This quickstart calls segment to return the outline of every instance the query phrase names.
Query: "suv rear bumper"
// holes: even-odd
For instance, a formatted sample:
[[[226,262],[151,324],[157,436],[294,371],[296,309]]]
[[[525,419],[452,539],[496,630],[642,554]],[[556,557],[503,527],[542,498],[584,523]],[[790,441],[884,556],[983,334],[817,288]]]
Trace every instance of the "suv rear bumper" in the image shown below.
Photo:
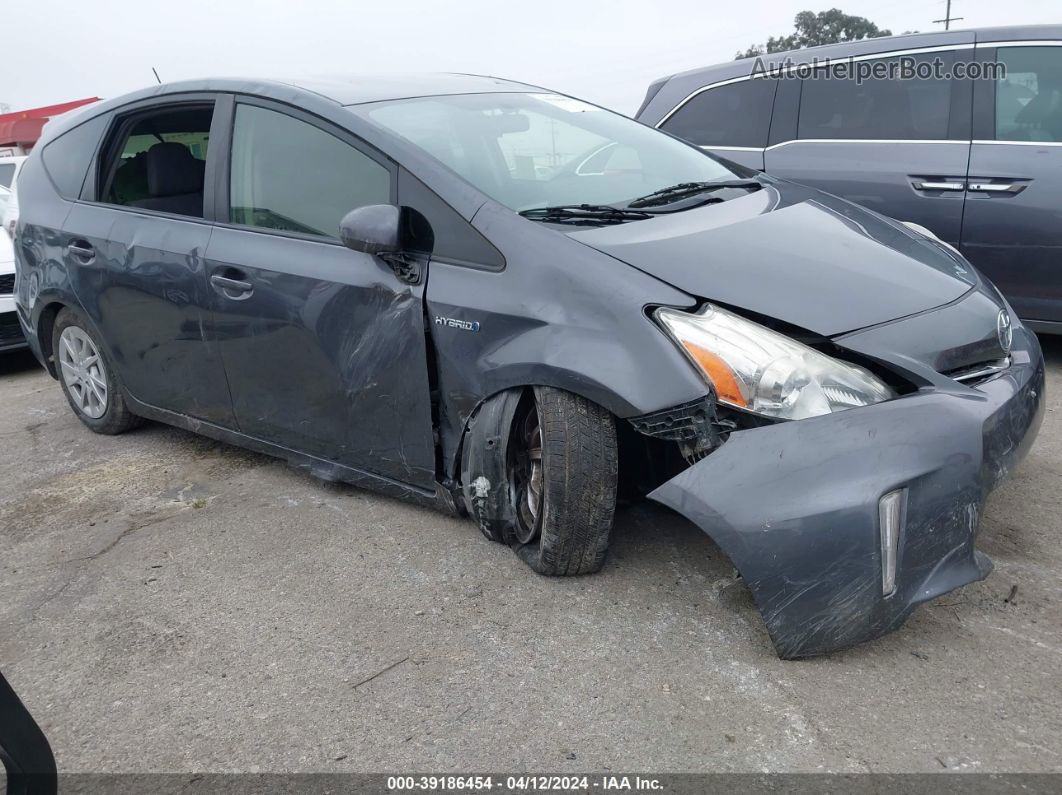
[[[716,541],[738,569],[753,594],[779,656],[789,658],[821,654],[877,637],[899,627],[916,606],[988,575],[993,565],[974,545],[985,497],[1030,448],[1044,413],[1044,365],[1036,335],[1023,327],[1015,330],[1010,369],[973,389],[950,392],[926,391],[880,404],[825,416],[732,433],[719,449],[648,495],[684,515]],[[879,499],[898,488],[906,491],[906,508],[900,531],[894,593],[883,595]]]

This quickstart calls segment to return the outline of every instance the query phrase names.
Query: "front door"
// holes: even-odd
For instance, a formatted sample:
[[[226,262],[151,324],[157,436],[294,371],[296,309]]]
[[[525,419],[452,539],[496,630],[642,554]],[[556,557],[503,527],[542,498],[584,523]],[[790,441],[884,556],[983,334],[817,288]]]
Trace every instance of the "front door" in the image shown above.
[[[1062,134],[1062,42],[1027,45],[995,45],[978,51],[979,61],[999,61],[1006,65],[1006,76],[993,81],[981,81],[976,88],[974,139],[970,155],[969,180],[961,247],[965,256],[999,287],[1022,319],[1062,322]]]
[[[131,397],[148,405],[232,428],[232,408],[220,355],[206,331],[212,300],[204,271],[204,257],[213,226],[205,219],[204,206],[209,203],[207,161],[216,99],[208,95],[176,103],[144,103],[114,119],[102,146],[98,174],[93,174],[90,200],[74,203],[63,227],[63,252],[73,291],[100,332],[111,359]]]
[[[228,187],[228,224],[219,224],[208,246],[207,265],[215,306],[213,330],[220,344],[240,432],[349,467],[430,490],[435,482],[435,459],[423,309],[423,286],[404,283],[380,258],[347,249],[338,242],[339,220],[353,207],[396,202],[394,165],[345,133],[311,117],[267,103],[237,101],[233,122]]]
[[[802,183],[845,198],[896,219],[919,223],[955,246],[960,239],[970,141],[970,81],[947,79],[957,62],[970,60],[972,50],[967,47],[902,56],[883,54],[872,59],[884,77],[834,76],[825,80],[822,66],[800,86],[799,111],[792,120],[794,130],[765,151],[765,169],[769,174]],[[941,75],[922,79],[898,76],[907,57],[916,69],[936,70],[939,62]],[[888,76],[890,70],[897,70],[897,77]],[[784,85],[779,92],[793,93]]]

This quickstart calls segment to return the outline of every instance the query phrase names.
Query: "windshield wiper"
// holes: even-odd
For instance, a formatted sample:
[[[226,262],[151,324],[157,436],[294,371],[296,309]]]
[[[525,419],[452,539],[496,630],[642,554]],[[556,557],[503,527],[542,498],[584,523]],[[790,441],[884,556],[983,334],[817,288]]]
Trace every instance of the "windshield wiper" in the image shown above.
[[[627,208],[639,208],[659,205],[697,194],[727,188],[744,188],[754,191],[763,187],[762,183],[755,179],[736,179],[728,180],[681,183],[667,187],[631,201],[627,204]]]
[[[627,221],[647,219],[653,217],[652,213],[604,205],[580,204],[576,205],[561,205],[527,209],[519,212],[521,216],[534,220],[549,222],[581,224],[622,223]]]

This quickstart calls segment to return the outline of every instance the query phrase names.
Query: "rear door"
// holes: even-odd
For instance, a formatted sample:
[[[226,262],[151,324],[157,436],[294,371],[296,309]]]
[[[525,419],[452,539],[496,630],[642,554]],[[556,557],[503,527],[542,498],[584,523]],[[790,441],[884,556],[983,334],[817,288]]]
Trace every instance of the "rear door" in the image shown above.
[[[1004,63],[1007,73],[994,80],[980,80],[975,87],[974,139],[970,157],[969,179],[961,251],[1000,288],[1022,319],[1062,322],[1062,94],[1062,42],[997,43],[978,47],[978,61]]]
[[[764,149],[767,145],[773,103],[778,81],[771,79],[743,77],[724,81],[699,89],[662,119],[656,127],[684,139],[720,156],[757,170],[764,169]]]
[[[345,131],[290,107],[244,98],[236,103],[227,165],[219,176],[216,212],[219,222],[207,251],[208,276],[212,286],[215,331],[220,345],[240,431],[274,444],[425,489],[434,488],[435,460],[423,309],[424,284],[406,284],[381,258],[347,249],[338,240],[340,219],[357,206],[398,202],[395,164]]]
[[[971,81],[949,79],[956,63],[971,60],[973,34],[966,34],[970,44],[861,57],[854,62],[856,70],[863,61],[879,62],[881,70],[898,69],[902,58],[911,59],[915,69],[940,69],[927,79],[895,77],[861,79],[858,74],[827,77],[826,67],[819,67],[797,87],[785,85],[779,89],[798,108],[787,130],[780,129],[781,118],[771,132],[772,141],[765,153],[765,170],[770,174],[805,184],[842,196],[895,219],[918,222],[954,245],[960,240],[970,136]]]
[[[212,227],[203,210],[210,203],[211,141],[215,136],[215,105],[221,101],[215,94],[196,94],[166,101],[153,100],[132,105],[113,116],[96,160],[82,190],[82,200],[73,204],[63,228],[61,244],[67,273],[76,296],[100,332],[116,368],[132,397],[148,405],[232,428],[232,409],[219,352],[209,337],[207,318],[211,302],[204,270],[204,257]],[[49,157],[50,144],[43,156],[52,173],[61,174],[63,157]]]

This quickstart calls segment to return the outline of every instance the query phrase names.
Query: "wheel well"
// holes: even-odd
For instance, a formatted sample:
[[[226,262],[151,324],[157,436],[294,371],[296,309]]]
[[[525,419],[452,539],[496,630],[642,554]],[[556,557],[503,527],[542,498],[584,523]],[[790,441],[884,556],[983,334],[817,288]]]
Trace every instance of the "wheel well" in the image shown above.
[[[638,432],[630,421],[613,414],[617,437],[619,470],[618,475],[620,496],[627,500],[636,501],[687,467],[675,443],[649,437]],[[481,400],[466,422],[457,449],[455,468],[455,480],[465,486],[462,464],[469,441],[471,421],[484,406],[510,392],[516,391],[520,393],[518,401],[521,405],[534,385],[527,384],[499,391]],[[519,412],[519,406],[514,406],[511,414],[505,413],[496,419],[504,417],[509,427],[492,429],[491,434],[498,436],[508,436]],[[596,401],[582,394],[585,399],[609,410]]]
[[[37,326],[37,337],[46,369],[53,378],[58,378],[53,357],[52,342],[54,324],[58,313],[66,306],[61,303],[55,302],[46,306],[41,312]]]

